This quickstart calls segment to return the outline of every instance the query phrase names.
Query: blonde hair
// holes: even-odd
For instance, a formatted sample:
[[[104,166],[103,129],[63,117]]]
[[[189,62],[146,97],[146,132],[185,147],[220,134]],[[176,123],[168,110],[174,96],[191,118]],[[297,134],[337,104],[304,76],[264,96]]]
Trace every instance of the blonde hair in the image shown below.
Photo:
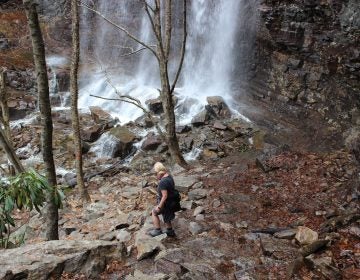
[[[158,175],[162,175],[168,172],[167,171],[167,170],[165,166],[160,162],[156,162],[154,165],[154,170]]]

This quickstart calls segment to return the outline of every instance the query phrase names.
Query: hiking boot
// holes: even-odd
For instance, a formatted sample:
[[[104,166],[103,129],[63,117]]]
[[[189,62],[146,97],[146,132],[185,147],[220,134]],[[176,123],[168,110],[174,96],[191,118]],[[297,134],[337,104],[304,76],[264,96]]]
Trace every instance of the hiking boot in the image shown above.
[[[157,236],[162,234],[162,230],[160,229],[154,229],[150,231],[149,230],[148,234],[153,237]]]
[[[168,237],[175,237],[176,235],[173,229],[167,229],[163,232],[166,233]]]

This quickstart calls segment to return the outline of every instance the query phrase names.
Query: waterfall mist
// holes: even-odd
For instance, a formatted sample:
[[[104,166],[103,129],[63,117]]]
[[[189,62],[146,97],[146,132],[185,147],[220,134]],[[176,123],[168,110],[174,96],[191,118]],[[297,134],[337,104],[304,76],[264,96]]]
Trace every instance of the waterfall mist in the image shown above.
[[[236,90],[236,85],[242,78],[246,64],[242,62],[249,54],[252,36],[249,31],[256,21],[256,1],[236,0],[191,0],[188,6],[188,34],[185,61],[180,79],[175,90],[179,103],[177,114],[179,123],[188,123],[194,115],[200,111],[206,103],[206,97],[218,95],[223,97],[231,108],[235,108],[233,101],[233,93],[240,94]],[[127,54],[141,47],[125,35],[91,11],[83,9],[81,30],[82,62],[84,66],[82,70],[81,89],[79,103],[80,107],[99,106],[117,116],[123,124],[142,115],[142,111],[133,105],[114,101],[110,101],[89,97],[89,93],[107,98],[116,98],[114,87],[123,95],[129,95],[140,100],[145,106],[145,100],[158,97],[160,85],[157,61],[147,49],[129,56]],[[139,1],[123,0],[125,1],[108,0],[106,1],[93,1],[97,10],[110,19],[126,28],[131,33],[149,45],[155,45],[153,32],[148,18]],[[182,37],[181,19],[182,1],[173,1],[174,5],[172,54],[169,66],[170,76],[172,80],[179,61],[179,53]]]

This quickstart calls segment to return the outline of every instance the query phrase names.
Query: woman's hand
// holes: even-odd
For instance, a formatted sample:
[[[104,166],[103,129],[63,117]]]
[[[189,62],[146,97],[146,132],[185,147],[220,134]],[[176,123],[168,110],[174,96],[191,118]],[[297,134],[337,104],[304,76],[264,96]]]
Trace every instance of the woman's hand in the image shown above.
[[[158,213],[161,211],[161,207],[160,206],[156,206],[156,208],[155,208]]]

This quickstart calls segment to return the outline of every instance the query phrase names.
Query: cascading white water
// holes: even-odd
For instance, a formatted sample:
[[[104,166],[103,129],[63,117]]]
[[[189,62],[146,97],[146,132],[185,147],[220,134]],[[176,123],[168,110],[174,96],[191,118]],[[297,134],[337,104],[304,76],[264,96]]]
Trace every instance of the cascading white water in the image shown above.
[[[177,86],[176,91],[180,102],[187,102],[192,105],[184,112],[179,112],[179,122],[188,123],[195,114],[202,110],[208,96],[221,95],[232,108],[233,76],[235,68],[240,68],[234,58],[240,55],[234,53],[242,50],[237,45],[236,37],[238,30],[254,21],[253,16],[249,16],[248,20],[242,20],[246,6],[250,5],[248,0],[192,0],[188,12],[188,38],[185,61],[181,78]],[[85,9],[83,15],[82,30],[88,30],[82,33],[82,39],[83,53],[82,62],[87,65],[83,71],[79,104],[81,108],[97,105],[117,116],[123,124],[142,115],[142,111],[131,104],[110,101],[89,97],[90,94],[97,95],[107,98],[112,98],[116,97],[113,86],[123,95],[129,95],[140,100],[144,106],[146,100],[158,97],[159,79],[156,61],[150,52],[146,50],[131,56],[122,55],[140,48],[134,42],[101,18]],[[141,7],[138,1],[126,0],[122,1],[108,0],[98,2],[96,7],[103,15],[128,28],[131,33],[150,45],[155,43],[149,21]],[[173,46],[179,46],[182,34],[181,28],[175,28]],[[170,64],[170,72],[174,72],[172,68],[178,64],[177,57]],[[177,17],[181,15],[181,4],[177,9]],[[183,1],[174,1],[176,6]],[[107,84],[107,79],[111,80],[111,85]],[[249,55],[244,52],[243,56]]]

